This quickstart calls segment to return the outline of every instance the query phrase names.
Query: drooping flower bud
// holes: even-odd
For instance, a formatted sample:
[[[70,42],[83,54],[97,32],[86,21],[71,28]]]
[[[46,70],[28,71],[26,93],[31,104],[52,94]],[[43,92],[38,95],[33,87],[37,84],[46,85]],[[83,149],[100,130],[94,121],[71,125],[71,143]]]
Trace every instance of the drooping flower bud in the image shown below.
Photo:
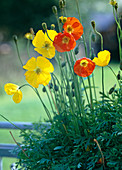
[[[47,92],[46,91],[45,85],[42,89],[43,92]]]
[[[53,87],[52,81],[50,84],[49,82],[49,88],[52,89]]]
[[[58,7],[54,6],[52,8],[53,13],[56,15],[57,15],[57,8]]]
[[[59,0],[59,8],[62,9],[64,8],[64,4],[62,0]]]
[[[74,51],[74,52],[76,56],[79,52],[79,46],[77,46]]]
[[[45,32],[47,29],[47,25],[44,21],[44,23],[42,23],[42,27],[44,30]]]
[[[109,90],[109,94],[112,94],[114,92],[116,85],[116,84]]]
[[[118,2],[117,4],[116,2],[115,7],[116,12],[117,12],[118,6]]]
[[[73,81],[71,85],[72,89],[76,88],[75,87],[74,83]]]
[[[122,58],[120,61],[120,70],[122,70]]]
[[[63,67],[65,67],[66,66],[66,62],[62,62],[61,65]]]
[[[96,26],[95,21],[91,21],[92,28],[95,30]]]
[[[55,24],[51,24],[51,30],[55,30]]]
[[[56,92],[60,89],[59,88],[55,83],[54,88]]]
[[[117,79],[120,80],[121,76],[120,75],[120,70],[117,75]]]
[[[13,38],[16,43],[17,41],[17,36],[15,35],[13,35]]]
[[[35,34],[33,28],[30,28],[30,32],[33,36]]]
[[[96,40],[96,35],[93,33],[91,36],[91,39],[94,43]]]

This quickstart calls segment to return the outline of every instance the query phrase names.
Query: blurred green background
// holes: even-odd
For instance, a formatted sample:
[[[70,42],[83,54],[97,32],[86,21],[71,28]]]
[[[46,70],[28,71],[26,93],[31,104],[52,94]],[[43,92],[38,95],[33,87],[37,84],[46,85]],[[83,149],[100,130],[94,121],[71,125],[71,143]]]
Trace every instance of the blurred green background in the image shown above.
[[[24,37],[24,34],[29,31],[30,27],[34,28],[34,31],[37,32],[37,30],[42,29],[41,23],[46,22],[49,30],[52,23],[56,24],[56,30],[58,31],[57,23],[54,15],[52,12],[52,6],[56,5],[58,9],[58,15],[61,16],[61,13],[58,6],[59,2],[58,0],[44,0],[46,1],[39,0],[33,1],[35,0],[1,0],[0,3],[0,113],[10,120],[13,121],[38,122],[39,120],[43,121],[47,118],[42,106],[36,95],[29,87],[24,87],[22,90],[23,94],[23,98],[21,103],[17,104],[14,103],[11,96],[7,96],[4,91],[4,85],[9,82],[14,83],[20,85],[26,83],[24,76],[24,70],[22,69],[18,59],[16,49],[12,37],[15,33],[18,37],[18,42],[20,53],[23,63],[25,63],[28,59],[27,48],[27,41]],[[101,32],[103,36],[104,40],[104,49],[110,50],[112,57],[111,64],[117,74],[119,67],[119,62],[118,45],[116,35],[116,28],[112,12],[112,8],[108,0],[79,0],[79,6],[82,18],[82,23],[84,28],[84,32],[88,43],[88,38],[89,32],[91,28],[90,21],[95,19],[97,30]],[[75,4],[75,0],[66,0],[66,6],[67,16],[74,16],[78,18],[78,13]],[[117,82],[109,69],[105,67],[105,74],[106,92]],[[0,130],[0,143],[14,143],[10,135],[8,130]],[[95,77],[96,85],[101,88],[101,69],[97,66],[94,72],[95,72]],[[3,162],[3,170],[10,170],[10,164],[16,160],[4,157]],[[95,55],[100,49],[100,42],[98,38],[97,38],[96,42],[91,44],[95,49]],[[46,96],[42,91],[42,87],[40,85],[39,90],[42,97],[47,106],[49,106]],[[14,129],[12,132],[17,141],[20,141],[19,132]],[[33,50],[33,46],[30,44],[30,51],[31,57],[39,55]],[[82,57],[85,55],[82,45],[78,57]],[[121,15],[122,7],[122,1],[118,0],[119,8],[119,12]],[[0,121],[4,121],[3,118],[0,117]],[[57,72],[56,67],[55,68],[55,72]],[[53,58],[53,64],[55,61]],[[96,90],[99,91],[100,89]]]

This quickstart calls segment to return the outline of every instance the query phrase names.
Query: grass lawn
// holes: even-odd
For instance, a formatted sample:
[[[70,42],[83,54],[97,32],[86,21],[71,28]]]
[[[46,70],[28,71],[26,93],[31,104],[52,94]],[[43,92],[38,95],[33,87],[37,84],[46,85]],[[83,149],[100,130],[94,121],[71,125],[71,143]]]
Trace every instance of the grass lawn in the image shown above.
[[[12,97],[4,94],[0,96],[0,113],[5,116],[5,117],[11,121],[31,122],[37,122],[40,120],[43,122],[47,117],[42,105],[38,99],[38,98],[34,92],[28,87],[24,87],[22,90],[23,94],[23,98],[21,102],[22,103],[16,104],[12,101]],[[107,93],[111,87],[116,83],[117,85],[116,79],[111,71],[108,67],[105,67],[105,88]],[[15,143],[10,135],[9,130],[0,130],[0,143]],[[97,89],[97,95],[101,89],[101,67],[96,67],[95,72],[94,70],[95,80],[96,86],[100,88]],[[16,159],[10,158],[3,158],[3,170],[9,170],[10,168],[10,164],[16,161]],[[50,107],[46,96],[41,90],[41,88],[39,88],[40,93],[42,98],[46,104],[46,105],[48,108]],[[20,140],[19,135],[19,131],[17,130],[12,130],[12,132],[17,142],[21,141]],[[114,70],[117,75],[119,68],[119,64],[112,64],[111,66],[113,67],[114,65]],[[0,117],[0,121],[6,121],[1,117]],[[87,80],[85,80],[85,81],[87,85]]]

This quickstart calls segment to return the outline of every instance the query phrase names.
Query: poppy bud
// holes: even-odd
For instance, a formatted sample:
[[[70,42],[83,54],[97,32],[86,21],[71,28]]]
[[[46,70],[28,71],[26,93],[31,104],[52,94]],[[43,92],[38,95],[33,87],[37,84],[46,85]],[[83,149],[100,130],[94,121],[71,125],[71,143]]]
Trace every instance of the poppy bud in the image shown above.
[[[49,88],[52,89],[53,88],[53,84],[51,83],[49,83]]]
[[[63,67],[65,67],[66,66],[66,62],[62,62],[61,65]]]
[[[55,24],[51,24],[51,30],[55,30]]]
[[[96,26],[95,21],[91,21],[92,29],[93,27],[94,31]]]
[[[76,96],[75,95],[74,89],[72,92],[72,97]]]
[[[74,52],[76,56],[79,52],[79,46],[77,46],[74,51]]]
[[[96,37],[94,33],[93,33],[91,37],[92,41],[95,42],[96,41]]]
[[[43,92],[47,92],[46,91],[45,85],[42,89]]]
[[[109,94],[112,94],[114,92],[116,85],[116,84],[109,90]]]
[[[72,89],[76,88],[75,87],[74,83],[73,81],[71,85]]]
[[[116,2],[115,7],[116,12],[117,12],[118,6],[118,2],[117,4]]]
[[[118,80],[120,80],[121,76],[120,77],[120,72],[119,70],[117,77]]]
[[[30,32],[33,36],[35,34],[33,28],[30,28]]]
[[[57,15],[57,8],[58,7],[54,6],[52,8],[53,13]]]
[[[47,30],[47,25],[44,21],[44,23],[42,23],[42,26],[45,31]]]
[[[56,92],[60,89],[59,88],[57,85],[54,85],[54,88]]]
[[[122,58],[120,61],[120,70],[122,70]]]
[[[17,41],[17,36],[15,35],[13,35],[13,38],[16,43]]]
[[[60,9],[64,8],[64,4],[62,0],[59,0],[59,7]]]
[[[62,21],[63,25],[67,20],[67,17],[63,17]]]

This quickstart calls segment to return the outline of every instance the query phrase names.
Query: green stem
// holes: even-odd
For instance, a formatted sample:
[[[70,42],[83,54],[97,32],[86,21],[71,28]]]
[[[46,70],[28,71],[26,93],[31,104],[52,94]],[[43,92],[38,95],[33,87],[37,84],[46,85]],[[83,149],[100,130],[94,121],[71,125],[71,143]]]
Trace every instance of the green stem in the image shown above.
[[[19,60],[23,68],[23,63],[20,56],[18,45],[17,40],[14,39],[15,45],[16,45],[17,53]]]
[[[87,58],[87,45],[85,40],[85,36],[83,32],[82,38],[83,36],[83,41],[85,50],[85,54]],[[81,17],[80,13],[78,0],[76,0],[76,4],[79,17],[80,22],[82,23]]]
[[[94,75],[92,72],[92,80],[94,88],[94,91],[95,99],[97,102],[97,98],[95,86]]]
[[[30,53],[29,49],[30,45],[30,40],[28,38],[27,45],[27,50],[28,56],[30,59]]]
[[[122,33],[120,22],[120,19],[117,12],[118,20],[118,22],[115,14],[115,10],[113,6],[113,12],[114,18],[116,22],[117,26],[117,36],[119,45],[119,49],[120,61],[122,60],[122,52],[121,41],[120,37]],[[119,33],[119,31],[120,31],[120,32]]]
[[[104,68],[102,66],[102,90],[103,94],[105,93],[104,90]],[[102,100],[103,99],[102,101],[103,103],[103,107],[104,107],[104,94],[103,96]]]
[[[41,102],[44,108],[49,119],[51,123],[53,123],[50,113],[46,106],[41,98],[41,97],[37,89],[35,87],[35,91]]]
[[[49,95],[47,90],[46,89],[46,93],[51,107],[53,114],[56,112],[54,111],[52,103]],[[49,86],[48,87],[49,89]]]
[[[39,98],[44,108],[49,119],[52,124],[52,119],[49,111],[41,98],[39,93],[37,89],[32,87],[32,86],[28,84],[25,84],[21,86],[20,85],[19,89],[23,88],[24,86],[28,86],[32,88]]]
[[[117,76],[111,67],[108,65],[108,66],[116,78],[119,85],[119,87],[121,87],[120,83],[117,78]]]
[[[92,91],[91,86],[90,77],[88,75],[87,79],[88,77],[88,81],[90,93],[90,100],[91,106],[91,110],[93,110],[93,102]]]
[[[8,122],[18,129],[22,131],[22,129],[17,126],[5,117],[1,114],[0,115],[0,116],[6,120]]]

